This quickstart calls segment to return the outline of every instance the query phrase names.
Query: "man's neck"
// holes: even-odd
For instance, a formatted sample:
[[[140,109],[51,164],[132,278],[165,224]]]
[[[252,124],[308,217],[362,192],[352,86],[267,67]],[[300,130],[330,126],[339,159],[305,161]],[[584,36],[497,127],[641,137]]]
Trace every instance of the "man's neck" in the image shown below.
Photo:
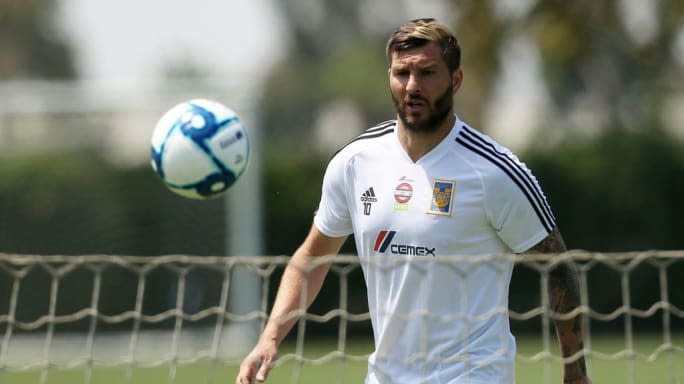
[[[456,116],[452,112],[442,123],[437,130],[430,132],[414,132],[405,127],[399,118],[397,124],[398,130],[398,138],[403,148],[412,161],[416,162],[433,149],[448,135],[456,121]]]

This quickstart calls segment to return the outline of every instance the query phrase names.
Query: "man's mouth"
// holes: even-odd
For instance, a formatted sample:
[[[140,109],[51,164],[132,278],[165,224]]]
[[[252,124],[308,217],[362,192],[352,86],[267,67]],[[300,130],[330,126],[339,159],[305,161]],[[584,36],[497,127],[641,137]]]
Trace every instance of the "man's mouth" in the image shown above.
[[[406,102],[407,109],[410,111],[418,111],[423,109],[426,105],[424,101],[416,99],[411,99]]]

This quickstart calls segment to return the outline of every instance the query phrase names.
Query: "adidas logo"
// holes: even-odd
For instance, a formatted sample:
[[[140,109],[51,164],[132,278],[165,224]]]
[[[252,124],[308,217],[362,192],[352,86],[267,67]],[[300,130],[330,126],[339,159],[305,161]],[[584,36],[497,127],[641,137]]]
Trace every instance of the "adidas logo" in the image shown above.
[[[360,200],[363,202],[370,202],[372,203],[377,202],[377,197],[376,199],[373,187],[370,187],[369,189],[364,192],[361,196]]]

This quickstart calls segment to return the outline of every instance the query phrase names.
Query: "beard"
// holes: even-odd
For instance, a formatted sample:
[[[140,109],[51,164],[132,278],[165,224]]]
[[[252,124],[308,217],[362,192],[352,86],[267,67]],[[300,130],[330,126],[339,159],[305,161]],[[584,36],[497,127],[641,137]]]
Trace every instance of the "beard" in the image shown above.
[[[392,92],[392,99],[399,118],[405,127],[410,131],[417,133],[428,133],[435,132],[447,118],[451,111],[453,106],[453,85],[450,84],[443,94],[436,99],[434,103],[430,103],[429,101],[421,96],[408,97],[414,100],[418,99],[426,104],[428,108],[428,114],[424,119],[411,122],[409,120],[406,105],[397,99]]]

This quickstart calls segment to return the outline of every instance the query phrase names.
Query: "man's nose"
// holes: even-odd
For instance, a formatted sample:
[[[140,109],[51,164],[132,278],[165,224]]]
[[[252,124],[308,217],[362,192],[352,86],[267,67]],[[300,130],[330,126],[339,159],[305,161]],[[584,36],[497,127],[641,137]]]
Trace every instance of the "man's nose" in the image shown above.
[[[409,94],[410,93],[420,92],[420,82],[418,77],[415,73],[411,73],[408,78],[406,86],[406,90]]]

